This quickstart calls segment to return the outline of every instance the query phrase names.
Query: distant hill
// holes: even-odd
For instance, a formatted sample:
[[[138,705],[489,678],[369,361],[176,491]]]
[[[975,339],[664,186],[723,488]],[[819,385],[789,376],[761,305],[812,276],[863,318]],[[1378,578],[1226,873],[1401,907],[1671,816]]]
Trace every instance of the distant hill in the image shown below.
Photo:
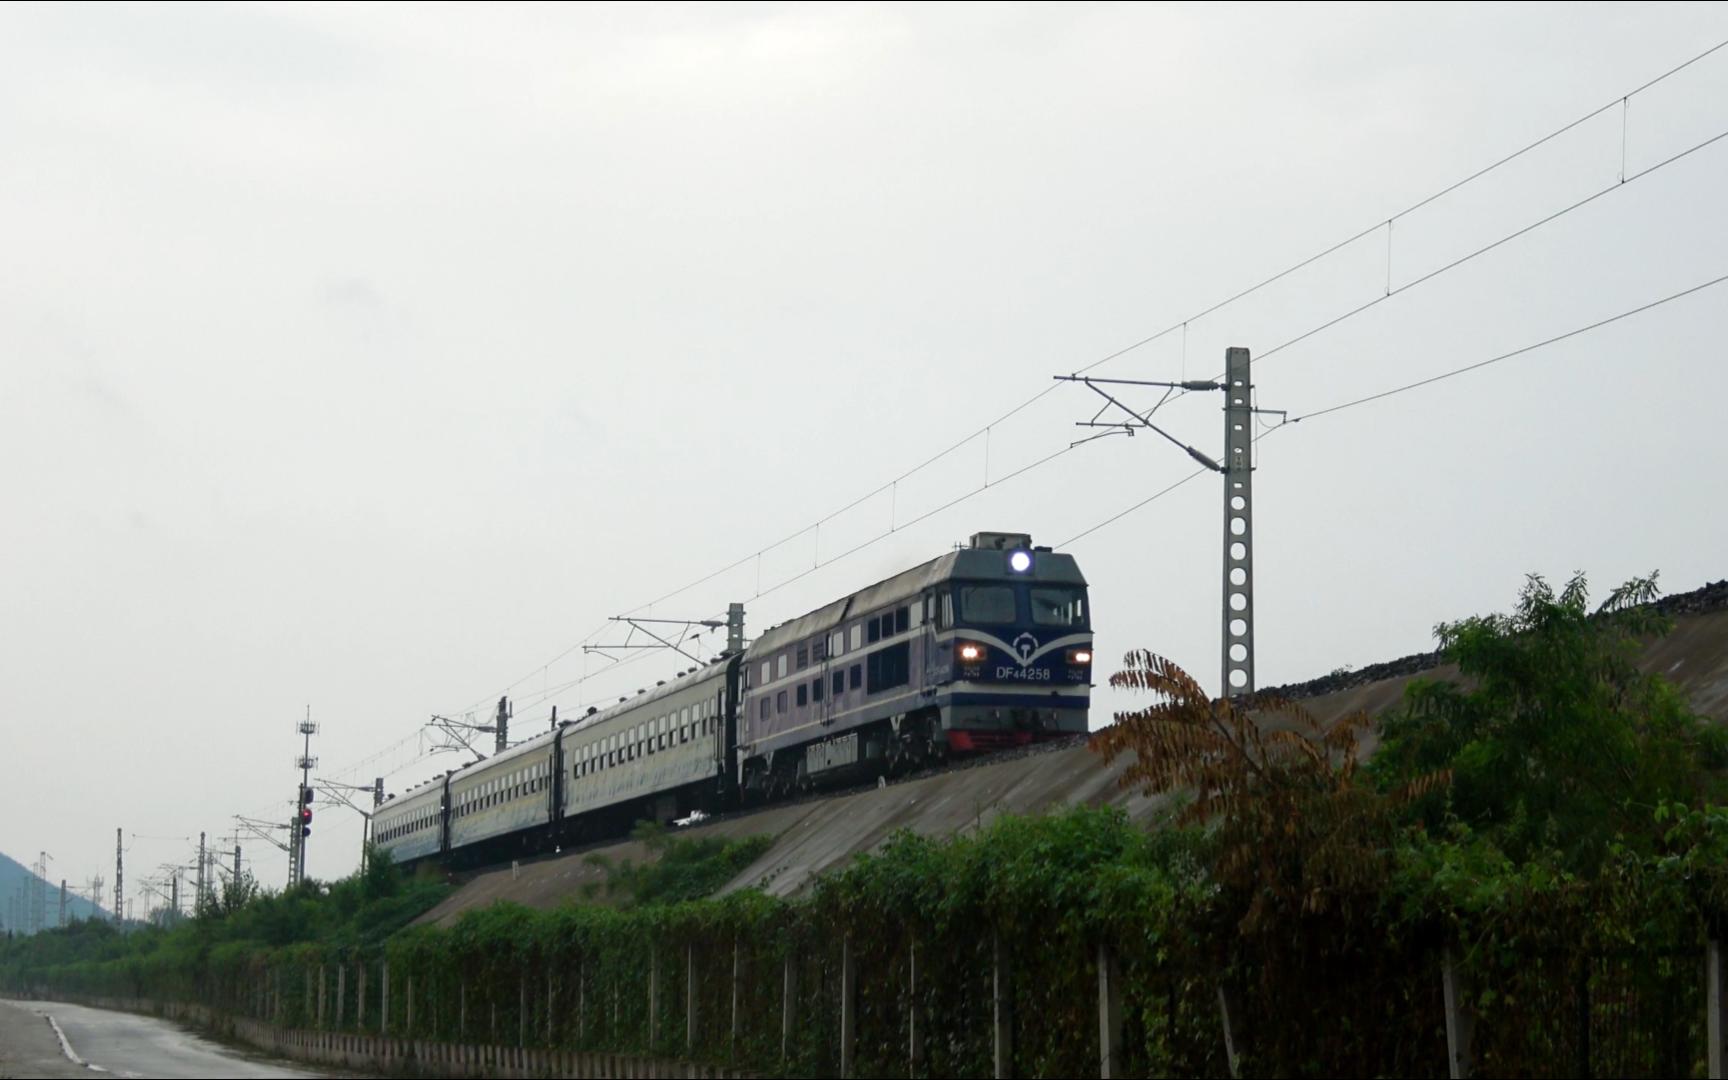
[[[0,852],[0,928],[10,931],[29,932],[32,926],[31,908],[27,904],[33,902],[33,891],[41,880],[24,865]],[[88,901],[71,894],[70,890],[84,883],[68,881],[67,921],[91,918],[95,915],[107,916]],[[59,912],[59,881],[48,882],[43,910],[44,928],[51,928],[58,924]]]

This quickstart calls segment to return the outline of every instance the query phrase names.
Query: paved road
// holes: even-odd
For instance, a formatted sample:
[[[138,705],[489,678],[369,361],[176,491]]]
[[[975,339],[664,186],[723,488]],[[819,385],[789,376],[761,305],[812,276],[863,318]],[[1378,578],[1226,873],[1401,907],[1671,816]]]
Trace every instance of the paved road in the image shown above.
[[[324,1074],[300,1070],[282,1062],[246,1056],[243,1052],[199,1037],[169,1022],[155,1018],[51,1002],[0,1002],[0,1076],[92,1078],[92,1070],[78,1067],[63,1054],[58,1039],[42,1015],[53,1017],[72,1053],[83,1063],[122,1078],[285,1078],[316,1077]]]

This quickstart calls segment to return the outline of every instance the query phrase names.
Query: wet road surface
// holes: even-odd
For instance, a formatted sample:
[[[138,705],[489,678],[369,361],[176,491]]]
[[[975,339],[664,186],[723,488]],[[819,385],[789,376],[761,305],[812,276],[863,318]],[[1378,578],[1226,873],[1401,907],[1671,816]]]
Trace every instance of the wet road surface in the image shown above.
[[[53,1018],[77,1062],[123,1078],[295,1078],[327,1075],[269,1059],[247,1056],[243,1051],[203,1038],[162,1019],[52,1002],[6,1002],[0,1008],[27,1013],[30,1023],[50,1028],[37,1014],[45,1014]],[[101,1075],[90,1069],[73,1070],[83,1076]],[[46,1038],[55,1040],[51,1029]],[[16,1075],[44,1075],[20,1072]]]

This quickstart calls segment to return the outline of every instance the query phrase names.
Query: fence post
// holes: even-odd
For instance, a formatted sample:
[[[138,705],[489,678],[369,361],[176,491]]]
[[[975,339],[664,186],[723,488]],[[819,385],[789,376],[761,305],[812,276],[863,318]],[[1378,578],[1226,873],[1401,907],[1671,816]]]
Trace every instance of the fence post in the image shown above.
[[[908,1001],[908,1040],[909,1072],[914,1078],[921,1073],[923,1062],[923,1040],[920,1025],[918,949],[917,941],[914,937],[910,942],[909,952]]]
[[[841,980],[840,1073],[842,1080],[848,1080],[855,1075],[855,1045],[857,1002],[856,975],[851,936],[847,933],[842,940]]]
[[[310,966],[304,966],[303,971],[303,1008],[301,1016],[301,1026],[305,1025],[308,1018],[313,1015],[313,1003],[312,970]]]
[[[525,1049],[527,1042],[528,1017],[527,1013],[528,1005],[527,982],[526,975],[519,976],[519,1019],[518,1046]]]
[[[1467,1003],[1468,989],[1456,955],[1449,947],[1442,955],[1443,1004],[1445,1012],[1448,1055],[1448,1076],[1454,1080],[1467,1080],[1472,1074],[1471,1042],[1473,1034],[1474,1018]]]
[[[796,1014],[798,976],[795,955],[789,955],[784,959],[782,1021],[782,1062],[788,1062]]]
[[[406,996],[405,1007],[405,1032],[411,1039],[414,1029],[414,1006],[415,1002],[414,985],[414,976],[411,972],[407,977],[405,992]]]
[[[357,1028],[363,1031],[367,992],[367,965],[363,958],[358,969],[357,1006]]]
[[[345,983],[346,964],[337,964],[337,979],[335,1017],[335,1025],[338,1030],[343,1027],[345,1016],[345,996],[346,992]]]
[[[1105,942],[1097,946],[1100,1073],[1101,1080],[1115,1080],[1123,1075],[1122,1055],[1123,1051],[1121,991],[1121,980],[1117,958],[1111,948]]]
[[[1713,1080],[1728,1078],[1728,957],[1724,956],[1723,941],[1712,939],[1707,943],[1706,964],[1706,1015],[1708,1076]]]
[[[733,942],[730,999],[729,1053],[735,1054],[740,1028],[741,1017],[740,1013],[742,992],[740,944],[736,936]]]
[[[650,951],[648,1038],[650,1053],[657,1046],[659,990],[659,955],[657,946],[651,946]]]
[[[585,953],[579,963],[578,984],[578,1028],[577,1033],[578,1043],[585,1039],[586,1035],[586,959]]]
[[[379,1029],[381,1035],[388,1032],[390,1009],[389,993],[390,985],[388,960],[384,959],[382,963],[381,978],[381,987],[382,999]]]
[[[686,1055],[694,1056],[697,1025],[697,988],[696,965],[693,941],[686,944],[686,979],[687,983],[686,1004]]]
[[[1587,954],[1580,960],[1581,966],[1575,980],[1577,1043],[1578,1058],[1575,1075],[1585,1079],[1592,1077],[1591,1016],[1590,983],[1590,960]]]
[[[999,1080],[1009,1080],[1013,1075],[1013,1059],[1011,986],[1007,967],[1008,959],[998,931],[992,931],[992,948],[994,1035],[994,1076]]]
[[[1240,1073],[1239,1051],[1236,1042],[1232,1011],[1228,993],[1221,980],[1217,989],[1217,995],[1225,1045],[1228,1066],[1232,1080],[1238,1080]]]
[[[320,1029],[324,1028],[326,1013],[326,979],[325,966],[321,961],[317,967],[317,999],[316,1026]]]
[[[466,1018],[467,1014],[466,991],[466,980],[460,980],[458,988],[459,1007],[458,1024],[458,1037],[461,1041],[466,1038]]]
[[[554,1038],[554,1019],[556,1003],[554,971],[549,961],[547,973],[547,997],[546,1040],[548,1047],[552,1045]]]

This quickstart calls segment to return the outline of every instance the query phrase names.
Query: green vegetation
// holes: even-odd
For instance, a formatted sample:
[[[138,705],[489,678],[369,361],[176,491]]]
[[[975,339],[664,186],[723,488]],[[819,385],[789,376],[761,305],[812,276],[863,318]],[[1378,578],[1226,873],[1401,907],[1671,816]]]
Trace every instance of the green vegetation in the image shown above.
[[[584,861],[603,870],[607,879],[603,887],[589,887],[590,898],[603,892],[609,899],[626,906],[675,903],[710,896],[772,847],[773,837],[754,836],[737,839],[718,837],[689,837],[670,833],[657,822],[643,821],[630,834],[655,857],[641,862],[614,860],[601,853],[589,854]]]
[[[1587,610],[1587,586],[1580,574],[1557,595],[1541,577],[1531,577],[1513,614],[1473,618],[1439,626],[1436,632],[1446,658],[1458,666],[1463,683],[1421,680],[1411,686],[1403,706],[1381,721],[1382,743],[1372,765],[1383,785],[1398,785],[1419,774],[1445,769],[1453,779],[1448,793],[1424,801],[1422,818],[1431,828],[1450,821],[1466,827],[1516,862],[1551,859],[1576,872],[1591,873],[1617,847],[1648,855],[1661,848],[1666,830],[1654,811],[1668,803],[1696,804],[1721,798],[1726,733],[1695,716],[1681,695],[1661,677],[1640,671],[1634,662],[1643,645],[1672,627],[1651,605],[1656,595],[1656,577],[1636,579],[1617,589],[1594,615]]]
[[[439,891],[402,882],[388,867],[317,894],[259,898],[166,934],[120,940],[106,927],[85,927],[0,951],[0,982],[97,993],[175,994],[293,1024],[312,1023],[310,986],[332,967],[370,965],[369,1018],[383,1008],[378,961],[389,960],[391,1028],[429,1038],[537,1043],[614,1052],[683,1052],[688,1005],[707,1020],[689,1037],[698,1059],[765,1074],[834,1075],[841,954],[849,954],[857,980],[857,1074],[902,1076],[912,1016],[925,1026],[924,1069],[929,1075],[989,1076],[995,965],[1010,970],[1016,1068],[1025,1075],[1082,1075],[1096,1069],[1098,949],[1106,945],[1121,968],[1130,1074],[1223,1075],[1219,996],[1248,1018],[1243,1075],[1426,1075],[1444,1067],[1439,965],[1450,954],[1477,1015],[1476,1066],[1483,1075],[1685,1075],[1697,1072],[1703,1049],[1700,958],[1706,937],[1728,928],[1728,807],[1722,804],[1727,742],[1669,684],[1635,667],[1637,652],[1669,627],[1650,607],[1654,578],[1629,582],[1592,613],[1582,577],[1558,591],[1532,577],[1513,613],[1442,625],[1436,633],[1458,680],[1420,679],[1376,726],[1359,714],[1323,724],[1291,701],[1214,702],[1174,663],[1140,651],[1112,681],[1153,698],[1094,738],[1095,750],[1125,762],[1123,781],[1158,799],[1158,826],[1148,831],[1117,810],[1082,807],[1040,818],[998,818],[969,835],[936,839],[903,833],[791,901],[752,892],[711,895],[767,847],[767,840],[695,839],[644,827],[635,835],[659,858],[643,865],[603,861],[607,905],[574,904],[546,913],[505,904],[465,914],[454,926],[399,929]],[[788,1059],[781,1058],[781,989],[792,974],[800,1012]],[[647,986],[660,986],[659,1015],[650,1019]]]
[[[205,986],[213,967],[269,956],[327,950],[336,954],[381,954],[387,940],[449,893],[449,885],[409,878],[384,855],[375,850],[369,853],[368,870],[327,885],[313,881],[279,893],[260,892],[248,881],[226,887],[201,912],[170,927],[150,926],[122,934],[108,921],[86,921],[0,946],[0,979],[13,986],[26,986],[45,980],[62,987],[121,997],[163,993],[165,989]]]

